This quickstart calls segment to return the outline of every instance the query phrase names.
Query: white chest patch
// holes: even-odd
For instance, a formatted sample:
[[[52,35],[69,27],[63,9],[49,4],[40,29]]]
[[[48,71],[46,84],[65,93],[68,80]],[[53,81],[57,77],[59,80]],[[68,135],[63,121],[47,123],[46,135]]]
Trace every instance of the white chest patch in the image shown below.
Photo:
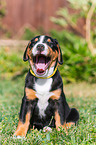
[[[36,91],[37,92],[36,95],[39,100],[38,99],[38,104],[37,104],[39,108],[39,112],[40,116],[44,116],[46,114],[44,112],[46,108],[48,105],[48,99],[54,94],[50,92],[49,92],[51,88],[52,82],[52,78],[48,79],[38,79],[34,86],[34,88]]]

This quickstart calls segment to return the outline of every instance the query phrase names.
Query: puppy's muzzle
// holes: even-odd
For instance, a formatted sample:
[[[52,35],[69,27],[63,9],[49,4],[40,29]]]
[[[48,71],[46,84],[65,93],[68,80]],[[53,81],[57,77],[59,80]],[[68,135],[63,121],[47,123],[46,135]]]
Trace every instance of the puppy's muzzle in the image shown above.
[[[42,44],[38,44],[36,48],[37,50],[37,51],[41,52],[44,51],[45,46]]]

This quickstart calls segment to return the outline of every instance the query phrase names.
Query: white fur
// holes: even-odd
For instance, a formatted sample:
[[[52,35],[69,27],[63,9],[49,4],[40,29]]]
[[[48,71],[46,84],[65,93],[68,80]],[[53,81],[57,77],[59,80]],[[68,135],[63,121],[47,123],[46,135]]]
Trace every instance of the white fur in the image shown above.
[[[34,88],[36,91],[37,92],[36,95],[39,100],[38,99],[38,104],[37,104],[39,108],[39,112],[40,116],[44,116],[45,115],[44,111],[45,111],[48,105],[48,99],[54,94],[50,92],[49,92],[51,88],[52,82],[52,78],[48,79],[37,79],[37,81],[34,86]]]
[[[46,77],[44,78],[48,77],[53,74],[54,70],[54,66],[50,68],[49,67],[49,71],[47,68],[45,74],[44,74],[41,76],[36,73],[36,69],[34,65],[31,65],[33,71],[37,77],[41,77],[42,80],[42,77]]]
[[[52,132],[52,129],[50,127],[46,126],[43,128],[43,132]]]
[[[45,36],[43,35],[41,36],[40,37],[40,42],[38,43],[42,43],[44,39]]]

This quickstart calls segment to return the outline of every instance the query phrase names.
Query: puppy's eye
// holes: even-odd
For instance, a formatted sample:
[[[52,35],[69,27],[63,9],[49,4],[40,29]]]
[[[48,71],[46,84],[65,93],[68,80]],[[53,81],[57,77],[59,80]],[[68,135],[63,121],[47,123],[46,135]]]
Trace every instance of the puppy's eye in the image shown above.
[[[49,39],[47,39],[47,45],[50,45],[48,46],[53,47],[53,42]]]

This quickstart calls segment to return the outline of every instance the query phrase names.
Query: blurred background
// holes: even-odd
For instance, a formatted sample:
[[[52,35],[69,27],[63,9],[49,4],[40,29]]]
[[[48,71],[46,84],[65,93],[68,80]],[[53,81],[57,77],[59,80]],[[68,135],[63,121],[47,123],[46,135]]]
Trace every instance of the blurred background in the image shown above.
[[[85,81],[91,83],[96,83],[96,2],[93,0],[79,1],[81,0],[26,0],[28,1],[22,0],[0,0],[0,73],[2,79],[7,78],[13,78],[24,75],[28,69],[28,64],[25,64],[22,60],[23,53],[26,46],[29,40],[33,38],[34,36],[43,34],[52,36],[52,37],[57,39],[60,44],[63,54],[64,64],[59,68],[62,76],[65,83],[71,83],[81,81]]]
[[[48,134],[36,131],[36,130],[28,132],[27,139],[22,140],[22,144],[52,144],[64,144],[68,145],[83,144],[83,145],[90,144],[96,144],[96,0],[0,0],[0,104],[0,130],[1,136],[0,140],[3,145],[21,144],[21,140],[17,140],[12,137],[17,125],[18,121],[18,112],[19,112],[24,90],[25,78],[27,72],[29,68],[28,62],[23,62],[23,54],[26,47],[30,39],[37,35],[49,35],[54,38],[57,39],[61,47],[64,62],[63,65],[59,66],[60,73],[62,77],[64,85],[64,91],[66,95],[66,98],[70,107],[76,107],[80,114],[80,118],[78,126],[69,129],[68,135],[66,135],[64,131],[58,132],[54,130],[50,134],[48,131]]]

